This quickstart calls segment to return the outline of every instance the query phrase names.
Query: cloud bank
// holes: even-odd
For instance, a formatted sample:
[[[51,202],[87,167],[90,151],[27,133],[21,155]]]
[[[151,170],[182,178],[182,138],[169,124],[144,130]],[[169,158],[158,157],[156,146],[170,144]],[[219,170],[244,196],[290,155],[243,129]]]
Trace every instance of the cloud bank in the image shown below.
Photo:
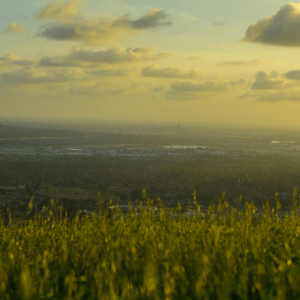
[[[166,99],[178,101],[189,101],[194,100],[207,99],[210,95],[223,92],[228,92],[236,88],[242,87],[245,83],[245,79],[241,79],[237,81],[209,81],[203,82],[187,81],[183,81],[173,82],[170,87],[166,94]]]
[[[255,43],[259,43],[269,45],[283,46],[290,47],[300,47],[300,3],[289,2],[289,3],[281,7],[279,11],[277,11],[275,15],[269,16],[254,23],[249,26],[246,32],[244,38],[240,41],[244,42]]]
[[[160,8],[152,8],[152,10],[146,14],[135,20],[131,19],[128,14],[118,17],[112,17],[104,16],[89,18],[87,19],[80,15],[79,9],[84,3],[78,0],[79,1],[71,1],[64,3],[61,1],[55,1],[49,4],[45,7],[36,15],[36,19],[41,20],[55,20],[44,26],[38,31],[37,36],[45,38],[48,40],[65,41],[76,41],[87,45],[102,46],[109,46],[118,41],[122,41],[132,36],[143,32],[148,29],[160,28],[173,25],[169,16],[165,11]]]
[[[9,54],[3,57],[0,57],[0,71],[5,71],[13,67],[14,66],[29,66],[34,64],[34,61],[26,59],[20,59],[17,55],[13,54]]]
[[[256,78],[255,82],[253,83],[251,88],[257,90],[265,90],[280,89],[284,89],[289,88],[293,85],[288,83],[285,80],[280,78],[278,73],[275,71],[271,72],[270,74],[260,71],[261,72],[257,72],[255,76]]]
[[[174,91],[185,92],[222,92],[227,90],[231,88],[239,86],[245,83],[245,80],[241,79],[237,81],[225,81],[221,82],[207,81],[203,83],[194,82],[188,81],[182,81],[173,83],[170,88]]]
[[[78,69],[69,69],[51,70],[47,71],[41,70],[34,68],[29,69],[23,69],[11,72],[0,73],[0,84],[13,84],[11,85],[20,84],[41,84],[58,83],[58,84],[80,80],[84,78],[85,74],[82,70]]]
[[[263,102],[268,102],[273,103],[271,102],[288,101],[300,101],[300,98],[299,93],[295,92],[281,92],[277,93],[274,93],[266,95],[258,96],[255,100]]]
[[[99,51],[91,51],[85,50],[73,51],[68,55],[64,55],[51,57],[49,56],[41,58],[39,64],[41,66],[54,66],[61,67],[65,66],[84,67],[94,67],[99,64],[122,64],[135,63],[145,61],[152,61],[156,60],[165,59],[171,56],[172,54],[163,52],[155,53],[155,48],[150,46],[151,47],[145,47],[129,48],[125,49],[121,47],[112,48],[107,50]]]
[[[86,73],[89,74],[99,77],[98,76],[104,77],[107,76],[119,77],[130,76],[138,75],[136,68],[100,68],[102,69],[93,70]]]
[[[235,66],[252,66],[259,65],[263,63],[263,61],[262,59],[258,59],[246,60],[238,59],[236,60],[223,60],[218,62],[217,64],[219,65],[228,66],[228,65]]]
[[[184,78],[188,79],[189,78],[193,78],[202,77],[204,74],[200,70],[196,69],[190,70],[183,68],[160,68],[156,66],[150,66],[146,67],[143,67],[141,73],[142,76],[147,77],[169,78]]]

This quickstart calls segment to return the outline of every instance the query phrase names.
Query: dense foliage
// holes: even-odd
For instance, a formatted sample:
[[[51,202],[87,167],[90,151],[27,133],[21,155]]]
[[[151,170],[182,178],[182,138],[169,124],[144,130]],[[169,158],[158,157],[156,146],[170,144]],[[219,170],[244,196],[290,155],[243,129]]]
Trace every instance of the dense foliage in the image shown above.
[[[122,205],[140,198],[142,189],[146,189],[148,196],[152,199],[161,198],[165,206],[176,206],[179,201],[184,206],[192,201],[192,195],[194,188],[202,204],[208,204],[217,203],[219,195],[225,189],[227,199],[230,204],[235,204],[236,199],[242,196],[242,203],[252,201],[257,207],[261,207],[268,198],[271,206],[275,207],[274,191],[277,191],[283,207],[288,207],[292,195],[293,187],[300,186],[300,161],[299,157],[272,155],[247,155],[240,153],[236,155],[215,155],[204,152],[201,154],[184,157],[134,157],[130,159],[123,157],[90,156],[86,157],[64,155],[42,156],[37,157],[16,155],[9,156],[0,154],[0,210],[6,210],[1,205],[1,199],[12,205],[19,206],[21,201],[26,202],[40,179],[42,185],[38,186],[35,195],[38,199],[34,202],[42,207],[47,204],[52,197],[59,201],[61,206],[65,207],[71,205],[64,200],[69,199],[75,207],[87,203],[80,201],[74,201],[74,189],[82,189],[81,193],[93,194],[90,199],[96,199],[96,192],[106,195],[108,200],[120,198]],[[54,188],[46,194],[43,184]],[[66,190],[55,193],[56,188]],[[18,187],[25,186],[25,191]],[[15,187],[15,189],[7,189],[7,187]]]
[[[212,206],[206,215],[202,214],[200,206],[190,217],[181,217],[179,205],[177,217],[171,216],[165,211],[145,209],[140,211],[136,208],[125,216],[121,214],[110,217],[95,215],[91,218],[77,217],[71,221],[64,217],[54,218],[50,211],[47,217],[37,216],[25,223],[5,225],[0,225],[0,299],[7,299],[197,299],[298,299],[300,295],[300,221],[299,208],[295,208],[282,218],[279,202],[275,211],[266,204],[263,216],[258,216],[254,206],[248,203],[244,212],[229,209],[226,202],[216,207]]]

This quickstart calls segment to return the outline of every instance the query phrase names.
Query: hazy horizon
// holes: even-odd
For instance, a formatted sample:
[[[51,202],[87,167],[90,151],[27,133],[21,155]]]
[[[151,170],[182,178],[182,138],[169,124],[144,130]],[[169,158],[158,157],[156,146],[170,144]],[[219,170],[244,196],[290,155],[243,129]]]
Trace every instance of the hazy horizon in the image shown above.
[[[172,128],[180,126],[179,129],[202,128],[220,130],[245,131],[253,131],[253,132],[262,130],[265,131],[277,131],[298,132],[300,126],[277,126],[274,124],[253,124],[231,123],[203,122],[173,121],[161,121],[149,120],[141,121],[137,120],[133,121],[128,120],[92,119],[66,118],[44,118],[14,117],[8,116],[6,117],[0,116],[0,124],[6,125],[37,128],[46,125],[54,128],[61,125],[62,127],[67,126],[79,126],[76,130],[80,128],[82,129],[94,127],[109,126],[114,126],[121,127],[125,126],[137,127],[141,126],[145,128],[156,126],[158,128]]]

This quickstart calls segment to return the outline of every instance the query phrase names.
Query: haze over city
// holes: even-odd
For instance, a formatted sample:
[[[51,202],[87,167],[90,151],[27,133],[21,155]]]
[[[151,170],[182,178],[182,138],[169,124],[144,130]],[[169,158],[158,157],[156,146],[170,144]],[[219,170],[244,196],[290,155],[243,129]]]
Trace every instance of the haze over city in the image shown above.
[[[300,43],[300,4],[277,0],[225,1],[219,0],[201,1],[197,0],[129,1],[96,1],[92,0],[78,1],[11,0],[1,2],[0,34],[0,91],[1,117],[11,117],[108,120],[198,122],[245,124],[276,126],[299,126],[298,110],[300,106],[299,97],[300,65],[298,58]]]

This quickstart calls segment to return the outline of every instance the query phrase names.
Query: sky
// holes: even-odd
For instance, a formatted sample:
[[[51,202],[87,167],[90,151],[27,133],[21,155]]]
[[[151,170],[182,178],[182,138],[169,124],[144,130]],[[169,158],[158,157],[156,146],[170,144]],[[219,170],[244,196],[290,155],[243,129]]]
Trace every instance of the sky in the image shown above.
[[[161,121],[188,122],[202,122],[300,127],[299,113],[300,109],[300,3],[275,0],[123,0],[50,1],[42,0],[0,0],[0,116],[71,119],[115,120],[157,122]]]

